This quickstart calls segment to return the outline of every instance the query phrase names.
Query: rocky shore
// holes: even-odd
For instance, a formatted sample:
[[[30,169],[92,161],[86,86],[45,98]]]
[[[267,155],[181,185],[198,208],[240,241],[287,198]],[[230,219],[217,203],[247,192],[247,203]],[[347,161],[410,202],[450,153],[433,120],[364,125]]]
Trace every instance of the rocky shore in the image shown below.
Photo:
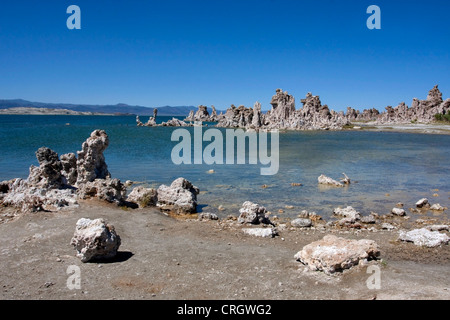
[[[223,217],[213,212],[199,212],[197,197],[201,190],[182,177],[175,180],[169,185],[162,185],[157,188],[134,187],[128,194],[127,189],[133,183],[129,181],[125,183],[111,177],[103,153],[110,143],[105,131],[96,129],[82,145],[80,151],[59,156],[54,150],[44,147],[36,151],[39,167],[31,166],[29,176],[26,180],[14,179],[0,183],[0,196],[1,212],[0,229],[11,238],[2,243],[18,246],[18,241],[8,228],[32,221],[33,225],[41,225],[40,217],[51,217],[50,224],[61,219],[76,220],[71,228],[66,227],[56,233],[65,238],[72,236],[72,241],[57,245],[57,252],[65,252],[64,256],[58,255],[58,261],[67,260],[75,263],[74,256],[82,263],[95,262],[102,266],[105,261],[116,261],[120,267],[121,247],[125,243],[136,243],[139,233],[123,231],[122,224],[131,226],[133,219],[143,220],[143,213],[150,213],[163,217],[191,226],[200,232],[208,232],[208,237],[214,237],[216,230],[226,230],[225,238],[236,237],[242,241],[264,244],[272,238],[283,243],[295,239],[295,244],[278,244],[274,247],[284,248],[276,256],[277,261],[291,261],[290,267],[282,272],[299,276],[298,269],[308,279],[313,276],[308,272],[321,271],[329,282],[349,274],[353,278],[361,278],[368,266],[383,268],[387,258],[395,260],[402,265],[406,256],[411,259],[407,252],[423,263],[431,253],[438,263],[446,263],[450,257],[448,248],[450,223],[447,218],[432,218],[422,215],[428,211],[443,212],[448,209],[423,197],[407,210],[400,201],[390,212],[374,213],[362,213],[349,206],[337,206],[328,222],[314,212],[302,210],[295,219],[281,218],[263,206],[250,200],[243,203],[239,211]],[[352,180],[344,173],[340,182],[324,175],[318,176],[318,184],[325,184],[332,188],[349,187]],[[56,240],[52,234],[43,236],[36,233],[22,243]],[[246,264],[242,260],[230,257],[236,265],[229,264],[231,276]],[[141,252],[143,247],[138,245],[132,252],[138,260],[151,258]],[[167,260],[167,253],[157,255],[159,268],[163,268]],[[195,258],[196,253],[190,252],[186,258],[195,265],[203,263]],[[10,252],[13,248],[5,247],[1,251],[9,257],[15,256]],[[285,297],[285,294],[269,294],[266,298]],[[167,243],[158,242],[163,246],[173,245],[174,238]],[[292,100],[283,93],[278,92],[288,102]],[[265,251],[266,256],[274,258],[272,252]],[[433,297],[444,297],[446,293],[441,292]],[[433,266],[432,272],[437,272],[440,266]],[[5,288],[3,297],[11,297]],[[68,254],[68,247],[74,249],[73,254]],[[217,246],[216,254],[220,251],[223,244]],[[240,251],[249,248],[241,244]],[[285,255],[294,247],[298,250]],[[95,203],[93,211],[86,210]],[[12,268],[8,263],[1,268]],[[177,235],[182,237],[183,227]],[[173,293],[177,287],[170,286]],[[204,223],[211,229],[206,231]],[[126,273],[118,272],[126,277]]]

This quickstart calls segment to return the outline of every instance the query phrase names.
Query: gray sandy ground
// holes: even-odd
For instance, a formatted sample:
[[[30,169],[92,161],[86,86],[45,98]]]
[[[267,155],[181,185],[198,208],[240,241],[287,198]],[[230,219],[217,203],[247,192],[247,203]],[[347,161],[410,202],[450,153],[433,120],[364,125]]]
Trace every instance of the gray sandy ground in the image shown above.
[[[294,259],[294,255],[305,245],[333,231],[303,230],[287,230],[280,232],[280,236],[272,239],[251,237],[243,234],[241,230],[221,221],[176,220],[153,209],[124,210],[113,205],[107,205],[89,201],[83,202],[78,210],[44,213],[28,214],[0,225],[0,299],[275,299],[450,299],[450,251],[448,245],[436,248],[419,248],[410,243],[397,242],[397,231],[363,232],[334,231],[340,236],[357,239],[364,238],[375,240],[380,245],[382,261],[370,262],[381,268],[381,289],[368,289],[366,282],[371,275],[367,273],[367,266],[361,266],[330,276],[323,273],[310,271]],[[70,243],[77,219],[82,218],[104,218],[114,226],[122,241],[117,258],[111,262],[83,263],[77,258]],[[66,286],[69,276],[66,272],[70,265],[80,266],[81,288],[71,290]]]

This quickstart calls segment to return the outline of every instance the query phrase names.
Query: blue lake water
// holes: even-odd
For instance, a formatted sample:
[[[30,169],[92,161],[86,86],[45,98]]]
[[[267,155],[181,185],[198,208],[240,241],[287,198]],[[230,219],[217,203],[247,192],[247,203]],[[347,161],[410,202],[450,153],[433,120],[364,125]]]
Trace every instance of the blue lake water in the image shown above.
[[[162,184],[169,184],[178,177],[184,177],[200,188],[199,202],[201,210],[219,213],[217,208],[221,204],[225,209],[220,215],[237,214],[242,202],[249,200],[260,204],[279,216],[294,217],[302,210],[313,210],[327,218],[335,207],[351,205],[365,214],[372,212],[386,213],[400,201],[408,208],[413,207],[415,202],[425,196],[433,203],[437,203],[450,208],[450,136],[406,133],[350,131],[334,132],[280,132],[279,172],[272,176],[260,176],[261,165],[174,165],[170,155],[177,142],[171,142],[171,135],[175,128],[165,127],[137,127],[134,116],[60,116],[0,115],[0,180],[8,180],[16,177],[27,178],[30,164],[38,165],[34,151],[45,145],[60,154],[79,151],[82,144],[94,129],[104,129],[110,137],[110,147],[104,152],[109,170],[114,178],[136,181],[141,184],[156,187]],[[344,171],[356,183],[344,188],[322,188],[318,186],[317,177],[324,174],[338,180]],[[166,121],[170,117],[159,117],[159,122]],[[285,209],[285,205],[293,205],[294,209]],[[302,186],[291,186],[291,183],[302,183]],[[285,213],[279,214],[278,209],[283,209]],[[207,173],[212,169],[215,173]]]

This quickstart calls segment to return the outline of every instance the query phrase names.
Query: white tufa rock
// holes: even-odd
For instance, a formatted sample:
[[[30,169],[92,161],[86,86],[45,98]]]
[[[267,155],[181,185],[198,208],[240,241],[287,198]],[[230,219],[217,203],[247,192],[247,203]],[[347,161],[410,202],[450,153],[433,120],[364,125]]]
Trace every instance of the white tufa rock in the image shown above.
[[[404,216],[406,215],[406,211],[404,209],[395,207],[391,211],[392,214],[399,216]]]
[[[311,243],[303,247],[304,248],[293,257],[297,260],[308,266],[312,270],[319,270],[329,274],[346,269],[364,262],[371,258],[375,258],[379,256],[380,252],[376,243],[372,240],[368,240],[364,239],[360,240],[351,240],[334,236],[335,235],[326,235],[323,239]]]
[[[243,228],[242,230],[245,234],[258,237],[266,237],[271,238],[275,237],[278,234],[276,228]]]
[[[197,205],[197,196],[199,193],[199,189],[191,184],[192,183],[187,180],[183,178],[179,178],[174,180],[170,186],[162,185],[158,188],[157,193],[157,206],[164,210],[172,211],[178,214],[196,213]]]
[[[335,208],[333,212],[334,215],[341,216],[347,218],[348,218],[353,222],[354,222],[361,219],[361,217],[360,213],[350,206],[347,206],[347,207],[343,209],[341,208]]]
[[[131,191],[127,198],[127,201],[135,203],[141,208],[151,206],[156,206],[158,198],[157,197],[157,192],[155,189],[151,188],[146,188],[142,186],[137,186]]]
[[[322,174],[322,175],[318,177],[318,183],[321,184],[333,186],[340,187],[344,187],[344,184],[333,179]]]
[[[71,245],[73,245],[77,251],[77,255],[81,260],[83,262],[87,262],[96,259],[106,259],[114,257],[117,253],[117,251],[121,243],[120,237],[116,234],[114,226],[108,224],[102,219],[97,219],[93,220],[82,218],[77,221],[75,232],[71,241]]]
[[[267,224],[271,224],[270,220],[269,220],[266,208],[250,201],[245,201],[243,204],[241,209],[239,210],[240,214],[237,221],[240,223],[258,224],[261,223]]]
[[[416,202],[416,207],[418,208],[422,208],[430,205],[429,204],[429,203],[427,198],[424,198],[420,199],[420,200]]]
[[[408,232],[404,231],[400,231],[398,240],[412,242],[416,245],[428,247],[435,247],[444,244],[448,243],[450,238],[445,234],[441,233],[437,231],[431,231],[425,228],[415,229]]]
[[[311,219],[307,218],[297,218],[291,221],[291,226],[294,227],[310,227],[312,226],[312,222]]]
[[[434,204],[428,209],[436,211],[442,211],[447,210],[447,207],[444,207],[439,204]]]

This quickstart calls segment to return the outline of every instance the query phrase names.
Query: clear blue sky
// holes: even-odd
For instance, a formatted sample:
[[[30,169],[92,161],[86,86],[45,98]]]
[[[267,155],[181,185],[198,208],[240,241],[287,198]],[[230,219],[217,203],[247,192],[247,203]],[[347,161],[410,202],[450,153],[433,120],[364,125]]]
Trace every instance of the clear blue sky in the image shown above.
[[[22,98],[33,101],[96,104],[124,103],[154,107],[166,105],[214,105],[219,109],[227,109],[231,104],[251,106],[259,100],[266,111],[276,88],[282,88],[295,96],[297,109],[301,106],[300,100],[309,92],[320,96],[323,103],[338,111],[350,106],[360,109],[375,107],[379,109],[404,101],[410,106],[413,97],[425,99],[429,89],[438,84],[445,98],[450,97],[450,23],[450,1],[442,0],[415,1],[397,0],[388,1],[370,0],[346,1],[250,0],[116,1],[53,0],[29,1],[2,1],[0,8],[0,99]],[[375,4],[381,8],[381,30],[370,30],[366,28],[367,6]],[[81,8],[81,30],[68,30],[66,9],[73,3]]]

